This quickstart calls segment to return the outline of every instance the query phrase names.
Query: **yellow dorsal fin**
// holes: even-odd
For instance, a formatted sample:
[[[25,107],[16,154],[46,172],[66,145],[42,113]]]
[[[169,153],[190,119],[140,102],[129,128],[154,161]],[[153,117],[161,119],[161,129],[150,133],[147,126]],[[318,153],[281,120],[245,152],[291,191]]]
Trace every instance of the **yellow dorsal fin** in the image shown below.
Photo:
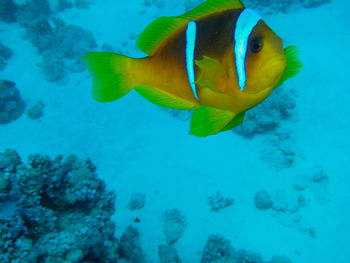
[[[208,0],[190,11],[182,15],[175,17],[162,17],[158,18],[149,24],[146,28],[140,35],[137,40],[137,47],[142,51],[149,55],[153,55],[158,48],[167,38],[175,33],[185,29],[189,21],[193,20],[197,20],[201,18],[209,15],[227,10],[233,9],[244,8],[243,4],[238,0]]]
[[[182,18],[184,18],[190,20],[196,20],[198,19],[212,14],[234,9],[244,8],[244,5],[238,0],[207,0],[207,1],[201,4],[192,10],[180,16]]]

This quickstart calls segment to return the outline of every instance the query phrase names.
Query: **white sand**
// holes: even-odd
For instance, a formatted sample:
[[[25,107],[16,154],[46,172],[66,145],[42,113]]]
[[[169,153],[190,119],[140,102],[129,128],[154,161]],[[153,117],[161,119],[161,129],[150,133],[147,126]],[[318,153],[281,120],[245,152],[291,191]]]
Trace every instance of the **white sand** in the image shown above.
[[[230,132],[203,139],[188,135],[189,123],[178,120],[143,99],[134,92],[117,102],[106,104],[95,103],[90,96],[90,80],[87,72],[72,75],[62,84],[49,83],[44,80],[36,64],[41,60],[29,42],[21,39],[22,29],[13,25],[0,24],[0,37],[15,53],[8,66],[1,74],[1,78],[15,81],[25,100],[31,104],[40,99],[45,103],[44,117],[37,121],[30,120],[25,114],[16,122],[0,126],[0,149],[14,148],[24,157],[31,153],[47,154],[51,156],[74,153],[82,157],[90,157],[97,166],[99,174],[118,195],[116,219],[118,237],[136,216],[142,220],[138,225],[142,238],[142,244],[150,262],[158,262],[157,246],[166,241],[162,232],[161,215],[166,209],[179,208],[187,218],[187,228],[183,236],[175,245],[183,262],[199,262],[201,252],[209,235],[219,233],[230,239],[236,248],[243,248],[262,254],[267,261],[274,254],[286,255],[296,263],[341,263],[350,262],[350,195],[348,191],[350,168],[349,162],[350,150],[349,135],[350,97],[348,65],[350,60],[348,6],[344,7],[345,1],[333,1],[333,3],[319,8],[301,10],[293,14],[281,14],[266,18],[270,25],[288,44],[293,43],[300,47],[302,60],[305,66],[301,74],[285,84],[296,88],[298,95],[295,117],[298,121],[284,124],[295,132],[297,156],[294,168],[278,170],[260,160],[260,152],[266,145],[267,136],[259,136],[248,141]],[[107,0],[94,5],[88,10],[71,9],[61,14],[67,23],[78,24],[94,32],[99,45],[106,43],[119,47],[121,42],[128,40],[130,53],[139,56],[128,37],[132,33],[139,33],[145,25],[155,17],[180,13],[182,5],[168,4],[165,9],[150,8],[144,15],[140,15],[140,4],[135,0],[126,2]],[[330,179],[324,202],[320,202],[310,193],[311,201],[301,212],[305,224],[316,228],[317,238],[312,238],[307,234],[281,224],[267,212],[258,211],[253,205],[255,191],[282,189],[293,191],[293,182],[297,174],[310,172],[315,165],[321,165],[327,173]],[[218,212],[212,212],[207,203],[207,197],[217,191],[236,200],[233,206]],[[127,207],[130,196],[134,192],[146,192],[146,207],[139,211],[130,211]]]

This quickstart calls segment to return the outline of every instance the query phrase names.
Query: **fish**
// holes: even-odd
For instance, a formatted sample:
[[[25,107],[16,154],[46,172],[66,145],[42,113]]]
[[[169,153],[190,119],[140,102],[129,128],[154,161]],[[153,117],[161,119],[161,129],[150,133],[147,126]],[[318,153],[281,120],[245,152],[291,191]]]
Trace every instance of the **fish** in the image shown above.
[[[299,60],[299,49],[293,45],[284,48],[282,40],[264,21],[261,16],[251,9],[246,7],[238,0],[208,0],[190,11],[179,16],[167,17],[160,17],[149,24],[139,36],[136,43],[138,48],[148,56],[137,58],[133,58],[110,52],[89,52],[82,57],[92,77],[92,97],[97,101],[105,103],[117,100],[133,90],[149,101],[159,106],[173,109],[186,110],[193,110],[191,121],[190,134],[200,137],[205,137],[230,130],[241,124],[244,118],[246,111],[256,106],[268,97],[274,88],[281,86],[286,80],[301,72],[302,64]]]

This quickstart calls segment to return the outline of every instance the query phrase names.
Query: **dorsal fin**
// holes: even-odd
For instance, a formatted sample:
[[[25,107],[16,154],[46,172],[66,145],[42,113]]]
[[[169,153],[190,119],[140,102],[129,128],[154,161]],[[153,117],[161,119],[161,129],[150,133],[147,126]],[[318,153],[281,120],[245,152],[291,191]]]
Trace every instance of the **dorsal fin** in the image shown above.
[[[190,11],[182,15],[175,17],[162,17],[158,18],[149,24],[146,28],[140,35],[137,40],[137,47],[142,51],[149,55],[153,55],[158,48],[167,38],[175,33],[185,29],[189,21],[193,20],[197,20],[203,17],[209,16],[209,15],[227,10],[242,8],[244,8],[243,4],[238,0],[208,0]]]
[[[234,9],[244,8],[244,6],[241,2],[240,0],[207,0],[207,1],[201,4],[192,10],[178,17],[184,18],[190,20],[197,20],[200,18],[205,17],[212,14]]]

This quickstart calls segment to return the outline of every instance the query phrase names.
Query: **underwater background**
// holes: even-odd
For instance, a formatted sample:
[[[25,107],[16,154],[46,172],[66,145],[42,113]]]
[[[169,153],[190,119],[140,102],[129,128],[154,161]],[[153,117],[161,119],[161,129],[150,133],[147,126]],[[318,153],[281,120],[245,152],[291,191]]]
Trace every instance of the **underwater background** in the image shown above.
[[[191,112],[163,109],[150,103],[134,92],[115,102],[105,104],[96,102],[91,97],[91,78],[80,58],[88,51],[110,51],[136,57],[145,56],[135,48],[136,38],[146,25],[159,16],[180,15],[204,1],[192,0],[131,0],[127,1],[113,0],[0,0],[0,262],[154,262],[311,263],[350,263],[350,159],[350,107],[349,54],[348,49],[350,38],[349,2],[342,0],[245,0],[244,4],[259,11],[267,23],[283,40],[285,45],[298,45],[304,66],[301,72],[274,91],[268,99],[248,113],[242,125],[230,131],[206,138],[200,138],[188,135]]]

